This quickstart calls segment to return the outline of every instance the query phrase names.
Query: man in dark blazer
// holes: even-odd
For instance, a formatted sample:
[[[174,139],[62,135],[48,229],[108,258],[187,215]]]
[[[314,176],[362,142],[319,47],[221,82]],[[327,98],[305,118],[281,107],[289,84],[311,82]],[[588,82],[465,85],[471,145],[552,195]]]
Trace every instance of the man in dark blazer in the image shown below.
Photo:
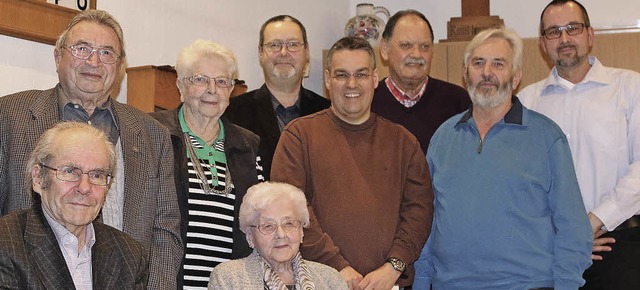
[[[123,231],[142,243],[150,258],[149,289],[176,289],[176,279],[183,255],[183,250],[180,232],[180,217],[173,173],[173,155],[169,131],[144,113],[132,107],[119,103],[111,98],[111,92],[121,79],[125,60],[122,31],[116,20],[106,12],[98,10],[89,10],[78,14],[70,23],[57,42],[54,53],[60,83],[52,89],[41,91],[25,91],[0,98],[0,217],[15,210],[29,208],[33,203],[30,193],[30,185],[24,185],[24,165],[36,141],[42,133],[61,121],[78,121],[91,124],[105,132],[116,149],[118,164],[114,173],[114,180],[99,218],[106,224]]]
[[[251,91],[231,99],[225,115],[233,123],[250,130],[261,138],[259,154],[265,180],[269,180],[272,158],[282,130],[287,123],[293,119],[320,111],[330,106],[330,101],[315,93],[302,87],[302,81],[307,70],[309,61],[309,52],[306,31],[300,20],[288,15],[279,15],[269,19],[261,26],[258,51],[265,82],[259,89]]]
[[[141,244],[122,232],[98,222],[93,222],[103,205],[105,196],[111,183],[111,173],[117,163],[114,148],[102,131],[89,125],[77,122],[62,122],[45,132],[36,146],[26,166],[28,172],[27,183],[31,181],[33,193],[37,193],[36,203],[29,209],[19,210],[0,218],[0,289],[145,289],[149,272],[147,252]]]

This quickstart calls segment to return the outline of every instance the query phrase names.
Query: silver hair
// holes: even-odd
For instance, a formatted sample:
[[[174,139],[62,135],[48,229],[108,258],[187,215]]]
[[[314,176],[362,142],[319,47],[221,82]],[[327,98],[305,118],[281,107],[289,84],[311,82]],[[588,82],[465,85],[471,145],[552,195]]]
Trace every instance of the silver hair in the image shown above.
[[[523,44],[522,40],[514,30],[503,27],[499,28],[486,29],[477,34],[466,47],[464,55],[464,71],[467,71],[473,51],[486,42],[489,38],[498,38],[506,40],[513,50],[512,69],[515,72],[522,69],[522,64]]]
[[[58,39],[55,45],[55,47],[58,51],[62,49],[63,46],[66,46],[66,42],[68,33],[74,26],[83,21],[93,22],[107,27],[113,30],[117,37],[120,47],[120,52],[118,53],[123,62],[126,56],[122,29],[119,23],[112,15],[105,11],[101,10],[86,10],[81,12],[74,17],[67,26]]]
[[[252,186],[247,191],[240,206],[239,217],[240,228],[245,234],[252,225],[257,225],[261,212],[266,209],[277,199],[281,197],[288,198],[293,204],[293,211],[300,222],[304,229],[310,224],[306,198],[302,190],[290,184],[277,182],[263,182]]]
[[[68,133],[67,131],[74,131],[73,134],[86,134],[106,144],[109,164],[109,169],[114,173],[116,165],[116,155],[114,146],[103,131],[85,123],[68,121],[70,122],[59,122],[53,127],[44,132],[40,137],[31,154],[27,162],[26,171],[26,184],[30,187],[33,181],[31,174],[31,168],[37,164],[46,164],[55,158],[55,153],[60,149],[53,145],[56,138]],[[43,181],[43,188],[46,188],[49,182],[44,178],[47,170],[40,170],[40,177]]]
[[[226,47],[210,41],[201,39],[197,39],[189,45],[183,48],[177,56],[176,65],[176,69],[179,80],[190,76],[193,72],[193,67],[202,57],[215,57],[221,59],[227,64],[227,68],[233,79],[238,78],[237,61],[232,51]]]

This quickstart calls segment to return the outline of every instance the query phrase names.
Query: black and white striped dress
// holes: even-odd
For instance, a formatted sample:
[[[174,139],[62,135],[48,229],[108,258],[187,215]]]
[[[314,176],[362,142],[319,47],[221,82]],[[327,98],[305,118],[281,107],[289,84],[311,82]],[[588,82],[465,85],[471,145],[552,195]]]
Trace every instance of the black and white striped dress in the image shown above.
[[[196,174],[192,162],[188,161],[189,180],[188,217],[188,224],[186,244],[186,257],[184,265],[184,289],[206,289],[211,271],[215,266],[231,258],[233,243],[233,231],[235,196],[235,190],[231,184],[232,190],[228,195],[218,194],[205,194],[200,185],[200,180]],[[205,159],[199,159],[209,182],[212,186],[211,166],[215,166],[217,171],[218,185],[212,188],[221,191],[225,190],[225,174],[227,170],[226,163],[217,161],[212,165]],[[224,140],[217,140],[214,146],[216,151],[224,152]],[[194,148],[202,148],[202,146],[194,137],[190,138]]]

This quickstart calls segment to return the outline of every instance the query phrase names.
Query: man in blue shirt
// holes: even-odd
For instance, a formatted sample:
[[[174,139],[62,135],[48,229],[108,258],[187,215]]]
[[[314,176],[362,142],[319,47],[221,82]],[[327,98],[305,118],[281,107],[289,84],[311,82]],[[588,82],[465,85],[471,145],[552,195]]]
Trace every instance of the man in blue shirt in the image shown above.
[[[427,252],[434,271],[432,283],[434,289],[534,289],[539,288],[576,289],[583,284],[582,273],[591,263],[590,257],[593,239],[578,185],[567,140],[559,127],[549,119],[524,107],[512,93],[522,77],[522,40],[511,30],[502,28],[483,31],[470,42],[465,52],[465,79],[473,105],[471,109],[448,120],[434,133],[427,155],[435,193],[433,230]]]

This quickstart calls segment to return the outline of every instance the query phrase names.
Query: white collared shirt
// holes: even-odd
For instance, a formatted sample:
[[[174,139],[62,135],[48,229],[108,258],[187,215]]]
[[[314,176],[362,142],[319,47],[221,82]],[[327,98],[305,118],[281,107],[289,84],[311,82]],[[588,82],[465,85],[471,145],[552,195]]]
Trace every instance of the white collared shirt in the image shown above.
[[[558,124],[566,135],[570,146],[575,167],[586,210],[595,214],[604,224],[607,230],[612,230],[632,216],[640,213],[640,74],[634,71],[605,67],[594,57],[589,57],[589,62],[592,66],[583,80],[572,87],[566,85],[566,80],[562,80],[554,67],[548,78],[524,88],[517,96],[524,105],[547,116]]]
[[[78,251],[78,241],[77,237],[49,215],[43,207],[44,216],[51,227],[57,240],[59,246],[61,250],[76,289],[79,290],[92,290],[92,264],[91,249],[95,242],[95,234],[92,222],[85,227],[86,231],[84,247]]]

